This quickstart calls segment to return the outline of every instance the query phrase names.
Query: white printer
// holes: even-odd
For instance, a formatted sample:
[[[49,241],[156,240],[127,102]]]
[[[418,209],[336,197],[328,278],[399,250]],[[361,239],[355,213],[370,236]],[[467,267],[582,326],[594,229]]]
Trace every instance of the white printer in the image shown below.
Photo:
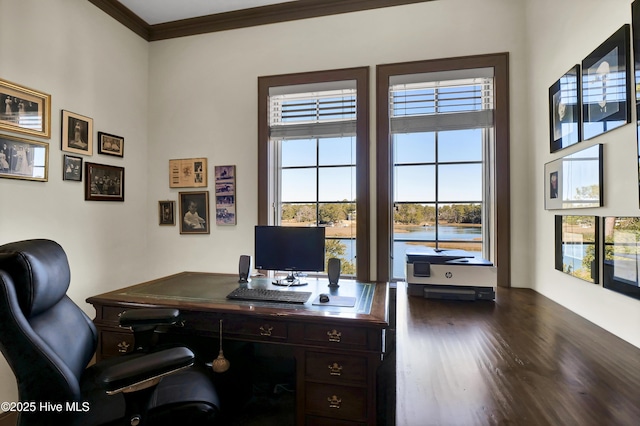
[[[497,269],[490,261],[476,257],[472,254],[463,250],[440,250],[425,248],[420,251],[406,253],[406,279],[409,295],[430,298],[466,300],[494,300],[497,281]]]

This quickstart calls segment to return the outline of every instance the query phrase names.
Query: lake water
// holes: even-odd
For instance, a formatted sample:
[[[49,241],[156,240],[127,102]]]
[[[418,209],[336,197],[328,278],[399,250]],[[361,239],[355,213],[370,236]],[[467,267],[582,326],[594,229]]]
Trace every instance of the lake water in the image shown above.
[[[415,227],[403,228],[404,232],[399,232],[395,233],[395,238],[408,241],[395,241],[394,245],[393,276],[397,278],[404,278],[405,262],[405,254],[408,249],[409,251],[419,249],[421,245],[415,241],[430,240],[436,239],[436,228],[433,226],[421,227],[417,226]],[[438,235],[440,240],[467,241],[479,241],[482,237],[482,227],[453,226],[444,226],[440,225],[438,228]],[[354,241],[346,239],[340,240],[345,245],[346,249],[345,257],[353,263],[356,250]],[[475,255],[481,257],[481,244],[477,244],[477,252],[467,247],[466,250]]]

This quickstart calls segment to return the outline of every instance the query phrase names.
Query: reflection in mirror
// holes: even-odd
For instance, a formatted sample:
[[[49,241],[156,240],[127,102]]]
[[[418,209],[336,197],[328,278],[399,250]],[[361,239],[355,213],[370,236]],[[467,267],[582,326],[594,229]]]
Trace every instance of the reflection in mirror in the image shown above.
[[[604,247],[603,280],[604,287],[616,291],[640,300],[640,284],[639,280],[640,268],[640,217],[604,217]]]
[[[567,216],[555,215],[555,269],[592,283],[598,283],[599,272],[598,245],[599,227],[598,218],[594,216]]]
[[[603,175],[602,160],[603,144],[598,144],[546,164],[545,165],[545,209],[566,209],[599,207],[603,205]]]

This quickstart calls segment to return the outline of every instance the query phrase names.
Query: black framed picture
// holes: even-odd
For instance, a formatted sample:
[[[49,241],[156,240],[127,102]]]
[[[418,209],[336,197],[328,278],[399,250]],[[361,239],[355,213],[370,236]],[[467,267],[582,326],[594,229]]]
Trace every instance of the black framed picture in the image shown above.
[[[640,300],[640,217],[604,217],[603,222],[603,240],[604,251],[603,268],[603,287],[609,289]]]
[[[630,40],[630,24],[625,24],[608,39],[582,61],[582,96],[583,118],[583,136],[585,140],[592,138],[621,126],[631,121],[630,103],[631,99]]]
[[[63,180],[76,181],[82,181],[82,165],[83,159],[80,157],[73,156],[65,154],[63,157]]]
[[[636,93],[635,101],[636,115],[636,138],[638,161],[638,186],[640,189],[640,90],[637,89],[640,87],[640,0],[635,0],[632,4],[632,27],[633,41],[634,63],[634,70]],[[639,204],[640,202],[640,190],[639,192]]]
[[[580,74],[580,65],[577,64],[568,71],[555,83],[549,88],[550,136],[550,152],[552,153],[572,145],[582,140],[581,108],[580,83],[581,79]]]
[[[124,201],[124,167],[121,167],[85,162],[85,200],[102,201]]]
[[[545,164],[544,168],[545,210],[564,209],[587,208],[601,207],[603,203],[603,144],[597,144]]]
[[[123,137],[110,134],[103,132],[98,132],[98,153],[101,154],[111,155],[121,157],[123,157],[124,143],[124,139]]]
[[[555,215],[555,269],[594,284],[599,283],[599,221],[597,216]]]

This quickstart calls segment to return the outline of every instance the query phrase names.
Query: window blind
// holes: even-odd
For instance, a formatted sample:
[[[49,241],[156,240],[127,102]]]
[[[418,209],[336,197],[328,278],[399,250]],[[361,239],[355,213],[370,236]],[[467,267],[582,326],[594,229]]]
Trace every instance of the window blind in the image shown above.
[[[356,89],[345,88],[330,90],[283,94],[272,94],[269,98],[269,114],[270,138],[275,139],[298,139],[302,137],[318,137],[351,136],[356,134]]]
[[[419,75],[426,81],[415,81],[421,78],[412,77],[390,85],[390,117],[391,133],[438,131],[477,128],[484,128],[493,126],[493,115],[494,101],[493,78],[489,76],[455,78],[455,79],[429,80],[429,74]],[[442,73],[437,73],[437,77],[447,77]]]

